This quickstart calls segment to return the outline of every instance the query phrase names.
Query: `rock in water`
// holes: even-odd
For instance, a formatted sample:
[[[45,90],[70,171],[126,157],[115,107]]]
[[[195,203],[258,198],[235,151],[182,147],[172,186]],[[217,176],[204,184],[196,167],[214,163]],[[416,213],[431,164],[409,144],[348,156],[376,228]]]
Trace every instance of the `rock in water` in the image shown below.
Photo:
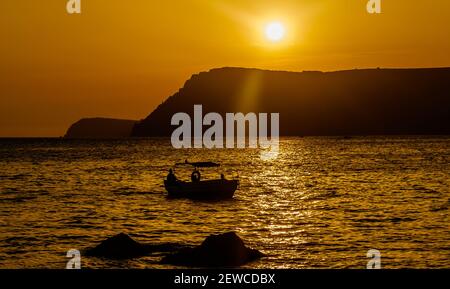
[[[137,257],[142,256],[148,253],[148,250],[145,245],[140,244],[124,233],[119,234],[105,240],[95,247],[86,251],[86,255],[91,256],[98,257],[102,257],[116,259],[124,259]]]
[[[212,235],[206,238],[201,245],[193,248],[188,248],[181,250],[177,253],[164,257],[161,262],[167,264],[186,266],[216,267],[239,266],[262,257],[263,255],[260,251],[246,247],[242,239],[234,232],[227,233],[216,235]]]

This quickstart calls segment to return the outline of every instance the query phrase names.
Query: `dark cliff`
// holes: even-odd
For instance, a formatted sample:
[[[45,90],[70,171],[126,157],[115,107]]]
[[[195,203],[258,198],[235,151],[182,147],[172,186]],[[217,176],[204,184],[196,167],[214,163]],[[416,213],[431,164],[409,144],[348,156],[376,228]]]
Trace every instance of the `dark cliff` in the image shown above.
[[[287,72],[237,68],[221,68],[198,74],[191,77],[179,91],[164,102],[145,119],[134,126],[132,136],[170,136],[175,127],[169,125],[173,113],[186,112],[193,118],[193,104],[203,104],[203,115],[209,112],[218,112],[224,116],[226,112],[256,112],[280,112],[280,134],[285,136],[294,135],[360,135],[383,134],[450,134],[450,68],[422,69],[373,69],[330,72]]]
[[[105,118],[84,118],[73,124],[71,126],[66,133],[65,138],[123,138],[130,137],[133,127],[138,121],[130,120],[113,119]]]

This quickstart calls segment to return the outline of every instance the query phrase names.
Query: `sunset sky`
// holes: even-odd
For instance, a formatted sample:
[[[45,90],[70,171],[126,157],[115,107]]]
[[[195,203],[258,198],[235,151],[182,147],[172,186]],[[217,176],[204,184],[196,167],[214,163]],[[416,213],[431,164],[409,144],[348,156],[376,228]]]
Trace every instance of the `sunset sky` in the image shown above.
[[[218,67],[233,66],[295,71],[310,70],[333,70],[380,67],[450,67],[450,0],[421,1],[417,0],[382,0],[382,15],[371,15],[366,12],[366,0],[135,0],[131,1],[113,0],[82,0],[82,15],[70,15],[65,11],[66,0],[0,0],[0,137],[13,136],[62,136],[70,124],[83,117],[97,116],[136,119],[144,118],[166,98],[178,90],[192,74]],[[267,37],[267,25],[274,22],[282,24],[284,31],[282,39],[273,41]]]

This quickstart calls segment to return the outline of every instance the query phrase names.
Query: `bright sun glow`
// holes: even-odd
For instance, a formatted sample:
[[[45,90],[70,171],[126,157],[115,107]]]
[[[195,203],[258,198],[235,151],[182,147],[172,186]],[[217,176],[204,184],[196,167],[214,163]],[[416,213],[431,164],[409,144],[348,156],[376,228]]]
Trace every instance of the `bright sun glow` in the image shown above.
[[[268,24],[265,29],[265,32],[267,39],[273,42],[277,42],[283,39],[285,35],[285,29],[283,24],[279,22],[272,22]]]

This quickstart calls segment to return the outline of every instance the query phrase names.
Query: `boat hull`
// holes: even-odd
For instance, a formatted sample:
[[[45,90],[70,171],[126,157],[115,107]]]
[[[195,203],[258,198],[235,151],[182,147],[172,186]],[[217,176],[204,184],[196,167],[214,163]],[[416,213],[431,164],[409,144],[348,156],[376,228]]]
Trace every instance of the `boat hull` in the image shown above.
[[[197,182],[186,182],[178,181],[175,183],[170,183],[165,180],[164,183],[166,191],[167,190],[169,197],[180,198],[186,198],[198,200],[215,200],[228,199],[232,198],[239,184],[238,180],[209,180]]]

